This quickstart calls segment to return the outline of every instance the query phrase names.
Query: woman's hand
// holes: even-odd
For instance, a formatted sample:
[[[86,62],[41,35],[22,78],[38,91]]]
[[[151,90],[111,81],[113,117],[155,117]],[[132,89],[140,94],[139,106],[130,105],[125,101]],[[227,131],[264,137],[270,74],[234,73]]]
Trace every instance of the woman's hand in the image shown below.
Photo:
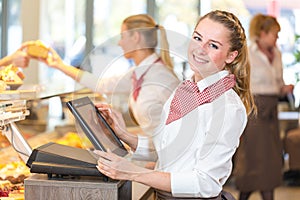
[[[107,104],[96,104],[96,106],[102,114],[111,127],[113,128],[117,136],[124,142],[128,145],[130,146],[131,150],[135,151],[135,150],[137,147],[138,140],[137,136],[133,134],[128,132],[123,117],[121,113],[111,108],[111,106]]]
[[[122,180],[126,180],[138,182],[164,191],[171,192],[171,176],[169,172],[162,172],[148,169],[135,165],[131,162],[110,152],[105,152],[97,150],[93,151],[101,157],[98,160],[98,165],[96,166],[99,171],[106,176],[113,179]]]
[[[48,46],[49,53],[47,57],[48,58],[43,58],[31,57],[39,61],[43,62],[49,66],[55,68],[59,68],[57,69],[63,68],[65,64],[64,63],[60,56],[58,54],[53,48],[49,47]],[[28,48],[28,46],[37,44],[36,43],[36,41],[28,41],[23,43],[19,50],[23,52],[25,54],[24,49]],[[29,54],[28,57],[30,57]]]
[[[126,134],[127,130],[126,129],[126,125],[124,121],[123,117],[121,113],[111,108],[112,107],[108,104],[96,104],[96,106],[102,115],[108,123],[114,130],[118,136],[118,137],[122,138],[123,135]]]
[[[96,166],[99,171],[103,174],[113,179],[122,180],[129,180],[133,181],[139,174],[144,173],[151,172],[151,170],[140,167],[135,165],[131,162],[127,160],[124,158],[120,157],[115,154],[111,152],[105,152],[97,150],[93,151],[101,157],[98,160],[98,165]]]
[[[30,59],[26,52],[23,52],[22,50],[18,50],[11,55],[12,63],[13,64],[18,67],[22,68],[26,68],[28,66]]]
[[[289,94],[287,93],[292,93],[294,88],[294,85],[290,84],[291,85],[285,85],[281,88],[283,89],[281,90],[284,95]]]
[[[30,60],[30,56],[23,50],[28,47],[26,46],[32,43],[30,42],[25,42],[27,43],[23,43],[21,47],[13,53],[7,56],[5,60],[3,65],[7,65],[12,64],[16,66],[22,68],[27,68]]]
[[[48,66],[59,69],[63,68],[65,65],[63,61],[56,51],[53,48],[49,47],[49,54],[47,58],[45,59],[38,59],[41,61],[48,65]]]

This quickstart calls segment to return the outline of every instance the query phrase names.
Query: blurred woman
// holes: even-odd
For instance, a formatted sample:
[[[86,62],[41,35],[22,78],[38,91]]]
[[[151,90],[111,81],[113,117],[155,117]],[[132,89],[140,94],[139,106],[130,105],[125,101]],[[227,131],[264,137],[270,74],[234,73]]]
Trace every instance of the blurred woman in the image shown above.
[[[284,84],[283,77],[283,69],[280,50],[275,46],[280,28],[278,21],[274,17],[257,13],[252,19],[250,23],[249,33],[250,39],[250,44],[248,48],[251,68],[251,87],[258,110],[257,116],[250,117],[244,133],[241,139],[241,143],[235,156],[235,168],[234,173],[236,180],[237,187],[240,191],[240,200],[244,200],[248,199],[252,192],[257,190],[260,191],[264,200],[273,200],[274,189],[281,184],[283,157],[282,146],[279,133],[279,126],[277,108],[279,97],[285,95],[293,91],[293,86]]]
[[[52,49],[50,49],[51,53],[44,62],[48,65],[61,71],[83,85],[101,94],[108,93],[113,97],[119,93],[124,93],[128,94],[128,101],[130,110],[134,119],[146,134],[152,134],[155,127],[159,124],[161,111],[165,102],[179,83],[179,80],[173,70],[173,65],[169,53],[169,48],[165,30],[163,26],[157,24],[152,17],[146,14],[131,15],[123,21],[121,28],[121,38],[118,43],[123,50],[125,58],[133,60],[135,65],[125,74],[121,76],[106,79],[100,77],[95,80],[93,75],[90,73],[64,63],[57,53]],[[158,49],[160,54],[155,53]],[[103,68],[108,67],[103,65]],[[160,32],[160,38],[158,35]]]

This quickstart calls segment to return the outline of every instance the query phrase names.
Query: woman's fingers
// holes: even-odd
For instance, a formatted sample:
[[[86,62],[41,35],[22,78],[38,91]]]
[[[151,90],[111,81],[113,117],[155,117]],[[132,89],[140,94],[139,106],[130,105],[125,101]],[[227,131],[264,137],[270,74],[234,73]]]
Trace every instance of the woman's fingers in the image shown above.
[[[107,176],[112,178],[112,175],[110,171],[109,170],[110,168],[98,162],[98,165],[96,165],[96,168],[103,174]]]
[[[96,104],[97,109],[102,113],[104,113],[108,115],[110,115],[112,113],[111,106],[108,104]]]
[[[110,152],[106,152],[98,150],[94,150],[94,154],[95,152],[98,156],[99,154],[99,159],[101,159],[112,160],[112,159],[115,154],[114,154]]]
[[[112,126],[114,121],[113,120],[112,112],[111,107],[109,104],[96,104],[96,106],[99,111],[105,119],[110,126]]]

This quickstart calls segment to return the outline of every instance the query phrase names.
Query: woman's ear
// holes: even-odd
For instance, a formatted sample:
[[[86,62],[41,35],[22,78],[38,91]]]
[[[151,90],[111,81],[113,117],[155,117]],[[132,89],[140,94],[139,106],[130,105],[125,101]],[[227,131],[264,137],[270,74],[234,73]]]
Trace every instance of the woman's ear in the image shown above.
[[[233,62],[233,61],[236,57],[238,55],[238,51],[233,51],[229,53],[226,60],[225,61],[228,65],[229,63]]]
[[[135,42],[138,43],[139,43],[139,42],[141,39],[141,35],[138,31],[134,31],[132,36]]]

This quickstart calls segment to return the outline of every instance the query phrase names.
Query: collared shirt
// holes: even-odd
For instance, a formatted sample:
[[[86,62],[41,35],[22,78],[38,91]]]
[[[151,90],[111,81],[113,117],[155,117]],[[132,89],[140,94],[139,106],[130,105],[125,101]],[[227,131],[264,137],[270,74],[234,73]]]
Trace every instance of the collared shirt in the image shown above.
[[[171,188],[173,196],[184,197],[210,197],[217,196],[221,191],[223,185],[231,174],[232,166],[232,158],[239,144],[239,140],[247,122],[247,116],[245,108],[240,98],[232,88],[210,103],[202,104],[182,118],[167,125],[165,125],[173,95],[168,99],[165,105],[161,123],[152,138],[143,136],[139,136],[138,145],[134,157],[144,157],[150,160],[155,158],[153,153],[154,149],[158,157],[156,169],[162,171],[171,173]],[[224,77],[229,73],[226,71],[222,71],[196,83],[200,91]]]
[[[129,101],[133,114],[138,123],[145,133],[152,135],[154,128],[158,126],[160,121],[161,112],[165,103],[173,92],[180,82],[178,78],[167,69],[162,62],[156,62],[158,58],[157,54],[153,54],[142,62],[136,67],[134,69],[137,79],[138,79],[146,72],[137,100],[135,101],[132,96]],[[147,71],[148,67],[150,69]]]
[[[180,83],[179,79],[161,62],[155,62],[159,58],[157,54],[154,53],[145,59],[137,66],[131,68],[127,73],[122,76],[100,79],[97,82],[97,86],[93,89],[100,93],[109,94],[111,97],[110,102],[120,101],[118,95],[122,94],[125,98],[126,102],[128,102],[134,116],[139,125],[146,134],[153,134],[154,128],[158,126],[163,106],[171,94]],[[132,96],[132,92],[133,88],[131,79],[133,71],[135,71],[138,80],[142,74],[147,71],[148,68],[150,68],[145,75],[137,100],[135,102]],[[85,82],[86,83],[92,80],[86,73],[81,79],[81,83]]]
[[[256,43],[255,42],[251,42],[248,48],[249,52],[249,59],[251,67],[251,89],[254,94],[259,94],[276,95],[280,94],[281,89],[284,84],[283,77],[283,67],[281,54],[278,48],[274,48],[274,55],[275,53],[274,59],[272,63],[270,63],[266,55],[260,51]]]

